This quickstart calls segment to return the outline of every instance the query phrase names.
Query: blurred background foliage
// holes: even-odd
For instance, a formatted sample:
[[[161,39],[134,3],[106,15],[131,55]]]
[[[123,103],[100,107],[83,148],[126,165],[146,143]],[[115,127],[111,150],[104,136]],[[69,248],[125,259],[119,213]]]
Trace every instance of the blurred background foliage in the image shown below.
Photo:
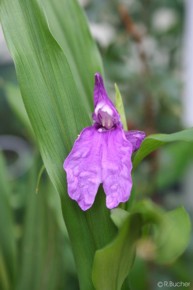
[[[65,289],[72,290],[78,289],[78,284],[75,267],[67,234],[61,215],[59,199],[49,181],[45,172],[41,175],[40,171],[42,164],[36,145],[31,127],[22,104],[12,60],[5,61],[4,55],[0,54],[0,148],[3,154],[0,159],[0,289],[4,290],[47,289],[60,290]],[[182,56],[184,25],[184,0],[130,0],[126,1],[108,0],[81,0],[82,4],[88,17],[91,30],[97,42],[103,60],[108,89],[113,100],[115,95],[114,82],[118,84],[123,97],[129,129],[138,129],[146,131],[147,135],[158,132],[165,133],[171,133],[182,129],[182,96],[183,90],[182,73]],[[148,157],[135,172],[134,181],[134,190],[139,198],[149,196],[160,205],[168,209],[184,204],[192,217],[193,211],[193,206],[186,194],[186,183],[193,158],[191,144],[178,143],[169,145]],[[157,281],[192,281],[193,273],[193,238],[186,252],[173,264],[158,267],[153,258],[153,245],[148,241],[141,241],[138,246],[137,257],[131,276],[132,289],[158,289]]]

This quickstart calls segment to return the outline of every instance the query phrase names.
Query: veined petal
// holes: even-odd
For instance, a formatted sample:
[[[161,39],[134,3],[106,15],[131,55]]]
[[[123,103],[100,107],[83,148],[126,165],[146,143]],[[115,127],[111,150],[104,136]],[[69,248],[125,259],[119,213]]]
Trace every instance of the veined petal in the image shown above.
[[[103,186],[106,196],[106,203],[107,207],[111,209],[118,206],[118,204],[122,202],[126,202],[129,198],[132,186],[132,180],[131,176],[132,164],[131,160],[132,150],[132,144],[125,138],[124,131],[120,128],[116,128],[115,130],[107,131],[101,134],[105,135],[103,139],[105,146],[103,146],[102,163],[102,176]]]
[[[82,210],[86,210],[91,207],[94,202],[95,197],[100,183],[102,182],[101,177],[101,139],[101,134],[92,126],[84,129],[81,133],[79,137],[74,144],[72,150],[64,162],[64,168],[67,174],[68,192],[69,196],[78,203]]]
[[[75,143],[70,153],[64,163],[64,168],[67,174],[68,188],[68,193],[70,197],[78,203],[82,210],[86,210],[90,208],[94,202],[95,197],[100,183],[103,183],[103,187],[106,195],[106,204],[109,209],[117,207],[120,202],[126,202],[129,198],[132,186],[131,172],[132,168],[131,158],[132,152],[132,145],[125,137],[124,131],[119,126],[116,129],[103,131],[99,130],[94,126],[84,129]]]
[[[125,135],[128,141],[130,141],[133,146],[133,152],[139,149],[140,146],[146,135],[145,134],[143,131],[131,130],[126,132],[125,131]]]

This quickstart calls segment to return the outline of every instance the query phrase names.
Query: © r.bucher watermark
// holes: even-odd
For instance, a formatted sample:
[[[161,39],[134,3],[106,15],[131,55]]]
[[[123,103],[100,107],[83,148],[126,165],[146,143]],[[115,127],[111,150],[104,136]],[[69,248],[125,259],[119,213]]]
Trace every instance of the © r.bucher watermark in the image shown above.
[[[185,288],[190,286],[190,282],[178,281],[159,281],[158,280],[157,285],[159,288],[166,287],[171,288],[169,287],[174,287],[178,288],[179,287],[183,287]]]

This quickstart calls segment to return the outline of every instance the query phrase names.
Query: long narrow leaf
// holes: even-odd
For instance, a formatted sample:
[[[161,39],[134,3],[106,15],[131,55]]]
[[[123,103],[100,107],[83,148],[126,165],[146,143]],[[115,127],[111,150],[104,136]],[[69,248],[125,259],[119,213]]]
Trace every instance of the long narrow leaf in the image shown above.
[[[68,230],[76,260],[81,289],[86,290],[94,289],[91,280],[91,268],[95,250],[107,244],[115,233],[115,228],[110,220],[109,213],[105,207],[103,193],[99,194],[93,209],[85,213],[80,210],[78,206],[74,202],[70,200],[66,192],[66,178],[62,167],[64,158],[68,153],[76,137],[84,126],[90,125],[90,119],[86,101],[81,97],[65,55],[53,36],[50,32],[45,17],[36,0],[1,0],[0,9],[2,24],[8,45],[14,60],[21,91],[26,108],[32,125],[37,138],[44,163],[51,180],[57,190],[60,194],[62,201],[63,213]],[[73,18],[80,17],[81,13],[79,5],[74,12]],[[79,72],[86,64],[82,61],[79,67]],[[82,28],[77,26],[78,33],[82,36]],[[69,11],[63,11],[63,17],[66,18]],[[94,72],[87,68],[89,77]],[[93,59],[96,56],[93,50]],[[85,51],[90,48],[84,47]],[[67,39],[69,35],[64,35]]]
[[[0,191],[0,289],[5,290],[13,290],[15,282],[16,267],[16,247],[14,235],[14,225],[11,206],[10,197],[10,193],[9,182],[7,178],[6,170],[5,165],[3,161],[2,155],[0,153],[0,182],[1,186]]]
[[[48,290],[63,289],[65,288],[67,279],[67,259],[65,259],[66,246],[66,242],[64,234],[57,222],[57,217],[56,213],[49,204],[50,194],[54,200],[54,194],[53,189],[48,182],[44,181],[37,195],[35,192],[35,188],[37,177],[36,165],[31,170],[29,178],[26,181],[25,192],[26,190],[26,199],[25,222],[23,230],[23,235],[21,243],[22,247],[16,290],[35,290],[44,289]]]
[[[53,36],[57,41],[64,52],[66,56],[78,88],[79,96],[83,101],[86,100],[88,101],[83,104],[88,105],[91,111],[93,102],[91,97],[93,93],[93,76],[96,71],[102,72],[102,65],[100,56],[96,47],[96,44],[93,40],[84,14],[77,1],[45,0],[39,0],[43,7],[48,21],[50,30]]]
[[[149,154],[165,144],[173,142],[180,142],[178,141],[185,142],[193,142],[193,128],[192,128],[171,134],[159,134],[151,135],[146,138],[142,144],[140,148],[136,154],[134,158],[134,164],[133,162],[134,167],[135,167]]]

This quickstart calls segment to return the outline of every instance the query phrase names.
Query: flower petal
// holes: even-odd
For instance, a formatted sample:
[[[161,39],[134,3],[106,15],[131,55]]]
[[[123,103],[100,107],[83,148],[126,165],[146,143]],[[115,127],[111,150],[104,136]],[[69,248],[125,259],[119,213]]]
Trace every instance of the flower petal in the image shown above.
[[[98,73],[96,73],[95,76],[94,94],[94,107],[96,108],[98,104],[102,102],[107,103],[112,106],[114,107],[113,103],[112,102],[109,98],[105,88],[102,76]]]
[[[83,129],[79,137],[76,141],[70,153],[64,162],[64,168],[67,174],[68,192],[69,196],[78,203],[82,210],[86,210],[91,207],[94,201],[99,185],[102,181],[101,180],[101,142],[100,138],[101,136],[95,128],[94,126]]]
[[[131,130],[126,132],[125,131],[125,135],[128,141],[130,141],[133,146],[133,152],[139,149],[140,146],[146,135],[145,134],[143,131]]]
[[[108,129],[112,128],[114,125],[120,122],[120,117],[113,103],[109,98],[105,88],[104,85],[102,77],[99,73],[96,73],[95,76],[94,97],[94,105],[95,109],[93,115],[93,120],[100,124]]]
[[[132,164],[131,160],[132,150],[132,145],[125,137],[124,132],[121,128],[117,128],[114,130],[103,132],[105,140],[103,140],[106,146],[103,146],[102,163],[102,174],[103,186],[106,196],[106,203],[107,207],[111,209],[118,206],[119,202],[126,202],[129,198],[132,186],[132,180],[131,176]]]

